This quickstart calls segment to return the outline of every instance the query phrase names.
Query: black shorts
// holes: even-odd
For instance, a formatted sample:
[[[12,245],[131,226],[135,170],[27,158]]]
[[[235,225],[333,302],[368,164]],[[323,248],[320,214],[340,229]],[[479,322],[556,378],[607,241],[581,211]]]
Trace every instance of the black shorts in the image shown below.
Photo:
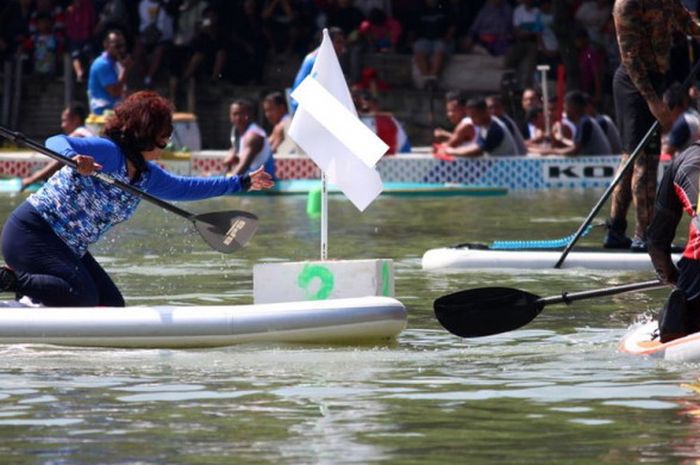
[[[623,66],[618,66],[613,79],[613,93],[617,125],[622,141],[623,148],[628,155],[632,153],[656,120],[650,111],[647,103],[630,78]],[[646,146],[645,153],[660,154],[660,133],[658,129]],[[654,74],[649,77],[658,95],[662,96],[665,89],[665,79],[663,74]]]
[[[679,275],[677,287],[683,290],[688,301],[700,300],[700,261],[692,259],[682,258],[678,263]]]

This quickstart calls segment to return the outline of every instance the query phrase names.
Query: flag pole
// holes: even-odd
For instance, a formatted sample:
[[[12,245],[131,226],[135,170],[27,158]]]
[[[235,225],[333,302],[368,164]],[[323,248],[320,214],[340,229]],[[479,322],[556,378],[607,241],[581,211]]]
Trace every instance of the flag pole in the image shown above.
[[[321,169],[321,252],[320,257],[321,261],[327,261],[328,237],[328,201],[327,180],[325,172]]]

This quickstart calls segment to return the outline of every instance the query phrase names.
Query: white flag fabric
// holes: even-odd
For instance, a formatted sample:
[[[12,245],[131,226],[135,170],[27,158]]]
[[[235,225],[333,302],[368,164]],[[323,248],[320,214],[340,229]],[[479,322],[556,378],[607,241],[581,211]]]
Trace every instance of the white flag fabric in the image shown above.
[[[380,138],[359,120],[328,32],[324,30],[322,43],[318,51],[315,63],[310,73],[291,95],[299,104],[291,123],[289,135],[312,159],[325,173],[330,183],[337,185],[361,212],[380,194],[383,188],[381,178],[375,168],[376,163],[389,148]]]

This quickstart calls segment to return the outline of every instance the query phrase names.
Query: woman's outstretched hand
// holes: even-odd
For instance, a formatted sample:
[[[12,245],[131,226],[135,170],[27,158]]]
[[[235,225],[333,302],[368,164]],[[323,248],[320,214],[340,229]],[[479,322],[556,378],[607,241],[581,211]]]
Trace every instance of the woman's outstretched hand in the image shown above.
[[[249,173],[251,184],[249,190],[257,190],[268,189],[274,186],[274,182],[271,175],[265,171],[263,165],[257,169]]]
[[[77,155],[72,158],[76,163],[76,169],[81,175],[88,176],[93,174],[98,170],[102,169],[102,165],[96,163],[92,157],[87,155]]]

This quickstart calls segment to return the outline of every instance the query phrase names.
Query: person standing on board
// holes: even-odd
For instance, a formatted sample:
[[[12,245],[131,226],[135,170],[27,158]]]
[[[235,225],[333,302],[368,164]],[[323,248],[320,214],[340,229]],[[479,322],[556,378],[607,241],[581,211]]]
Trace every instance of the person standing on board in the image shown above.
[[[103,43],[104,49],[103,53],[93,61],[89,69],[87,90],[90,109],[91,113],[102,115],[105,110],[111,110],[124,96],[128,74],[133,65],[133,59],[127,54],[126,41],[123,34],[118,30],[110,30],[106,35]]]
[[[46,306],[125,306],[122,294],[109,276],[89,252],[88,247],[96,242],[113,226],[130,218],[134,213],[140,201],[139,197],[91,176],[96,171],[107,173],[116,179],[167,200],[198,200],[242,191],[268,188],[273,185],[270,175],[262,169],[240,177],[182,177],[168,173],[155,162],[161,155],[173,131],[171,102],[153,92],[137,92],[115,107],[115,113],[105,120],[104,137],[74,138],[61,135],[48,138],[46,147],[75,160],[78,169],[64,167],[38,191],[17,207],[3,226],[1,241],[2,252],[7,265],[0,268],[0,291],[16,292]]]
[[[71,137],[91,137],[96,135],[91,130],[84,125],[87,114],[85,107],[81,104],[76,102],[65,108],[61,114],[61,128],[63,133]],[[51,161],[43,168],[22,179],[21,183],[23,189],[34,183],[46,180],[63,167],[62,163],[58,161]]]
[[[663,175],[656,198],[654,214],[647,232],[647,242],[648,252],[660,280],[674,286],[659,317],[659,329],[661,342],[666,342],[700,330],[700,217],[698,213],[700,173],[700,144],[694,142],[685,150],[676,156]],[[689,226],[688,241],[680,261],[674,265],[671,255],[671,245],[684,211],[690,215],[691,219]]]
[[[231,134],[231,148],[224,162],[227,172],[239,176],[254,171],[263,166],[267,172],[274,176],[274,160],[272,151],[265,131],[253,121],[253,103],[246,99],[237,99],[231,104],[229,117],[232,125]]]
[[[673,123],[671,112],[662,99],[665,83],[664,75],[669,69],[670,51],[675,30],[686,35],[700,35],[700,28],[691,15],[679,2],[672,0],[616,0],[613,9],[613,17],[622,61],[613,78],[613,92],[616,114],[625,153],[620,166],[624,164],[657,119],[663,132],[669,131]],[[637,251],[646,250],[646,231],[653,213],[660,148],[660,134],[657,130],[649,142],[636,159],[632,172],[627,172],[613,191],[610,216],[607,222],[608,232],[604,240],[604,248],[631,248]],[[633,240],[626,237],[627,213],[632,201],[636,207],[636,224]]]

